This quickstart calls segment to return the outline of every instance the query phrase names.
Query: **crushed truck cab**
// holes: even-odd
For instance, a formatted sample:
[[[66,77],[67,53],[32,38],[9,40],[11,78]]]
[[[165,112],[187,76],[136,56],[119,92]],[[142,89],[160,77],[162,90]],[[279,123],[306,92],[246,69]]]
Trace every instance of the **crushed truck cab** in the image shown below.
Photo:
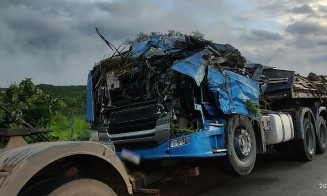
[[[114,56],[99,63],[89,74],[87,88],[87,121],[91,122],[92,129],[97,131],[101,141],[112,141],[116,147],[117,155],[123,159],[125,154],[130,152],[141,159],[153,159],[211,157],[224,156],[228,155],[226,130],[225,126],[232,115],[242,115],[250,119],[256,117],[248,111],[248,101],[258,106],[260,93],[259,84],[251,78],[229,70],[222,70],[220,66],[231,66],[237,70],[244,64],[245,60],[237,49],[227,44],[217,44],[206,41],[166,37],[159,37],[132,45],[128,51],[120,56]],[[248,147],[248,152],[252,147]]]

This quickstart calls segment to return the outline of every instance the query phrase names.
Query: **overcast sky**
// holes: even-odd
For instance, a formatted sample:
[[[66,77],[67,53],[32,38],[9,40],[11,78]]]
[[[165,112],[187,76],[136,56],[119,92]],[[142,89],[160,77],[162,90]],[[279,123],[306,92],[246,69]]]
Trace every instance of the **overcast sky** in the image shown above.
[[[118,46],[128,38],[133,39],[136,34],[140,32],[148,33],[153,31],[166,32],[170,29],[187,33],[195,31],[200,31],[210,40],[220,43],[229,43],[240,50],[243,55],[252,62],[266,64],[283,69],[292,69],[305,76],[311,71],[321,74],[327,74],[327,0],[272,0],[268,1],[256,0],[239,0],[231,1],[207,0],[203,1],[191,0],[164,0],[160,1],[148,0],[17,0],[0,0],[0,87],[6,87],[14,82],[18,82],[27,77],[31,77],[33,82],[37,84],[42,83],[60,85],[72,85],[85,84],[88,71],[92,68],[95,63],[109,55],[111,51],[97,35],[94,29],[95,25],[109,41]]]

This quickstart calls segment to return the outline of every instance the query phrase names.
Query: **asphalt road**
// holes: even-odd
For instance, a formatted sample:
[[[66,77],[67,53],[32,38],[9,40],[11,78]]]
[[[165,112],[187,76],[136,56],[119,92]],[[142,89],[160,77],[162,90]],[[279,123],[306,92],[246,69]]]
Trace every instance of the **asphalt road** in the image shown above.
[[[262,163],[263,159],[261,162],[262,165],[254,170],[251,175],[244,177],[238,177],[221,184],[214,188],[199,195],[211,196],[224,195],[263,195],[267,196],[274,195],[278,195],[282,196],[288,195],[292,196],[297,195],[327,195],[327,153],[322,155],[318,155],[313,161],[309,162],[294,161],[286,160],[274,155],[267,155],[272,157],[270,162]]]
[[[312,162],[293,161],[280,157],[278,153],[274,151],[270,151],[264,156],[257,158],[256,166],[250,175],[242,177],[229,176],[223,173],[219,167],[219,163],[215,160],[207,160],[200,163],[200,176],[176,179],[171,180],[167,179],[151,187],[152,188],[159,188],[161,195],[167,195],[171,196],[178,195],[199,195],[203,196],[232,195],[252,195],[262,195],[266,196],[275,195],[283,196],[288,195],[292,196],[297,195],[327,195],[327,152],[324,154],[316,155],[316,158]]]

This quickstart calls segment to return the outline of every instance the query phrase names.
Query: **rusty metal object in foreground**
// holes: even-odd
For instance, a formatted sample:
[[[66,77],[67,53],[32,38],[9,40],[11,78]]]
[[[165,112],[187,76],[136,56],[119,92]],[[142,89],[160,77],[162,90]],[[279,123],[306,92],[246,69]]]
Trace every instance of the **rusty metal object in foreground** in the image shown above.
[[[47,142],[27,145],[15,148],[7,148],[0,150],[0,195],[20,195],[24,190],[28,190],[28,185],[38,183],[37,179],[43,179],[48,176],[55,177],[59,179],[64,179],[77,177],[82,178],[90,177],[104,181],[110,187],[119,195],[128,195],[132,194],[132,186],[131,186],[126,172],[124,167],[113,151],[110,145],[104,145],[93,142],[55,142],[51,143]],[[110,180],[110,178],[115,180],[116,181]]]

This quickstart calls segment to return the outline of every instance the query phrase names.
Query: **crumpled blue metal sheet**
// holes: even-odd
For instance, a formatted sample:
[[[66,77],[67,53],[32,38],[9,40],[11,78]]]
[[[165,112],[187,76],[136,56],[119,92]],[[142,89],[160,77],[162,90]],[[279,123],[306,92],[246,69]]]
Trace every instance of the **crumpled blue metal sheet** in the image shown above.
[[[136,58],[142,54],[147,50],[148,50],[150,46],[149,46],[148,42],[150,41],[142,41],[144,42],[140,42],[132,45],[132,51],[134,55],[132,56],[135,58]]]
[[[254,103],[258,104],[260,95],[259,86],[257,82],[251,79],[246,77],[227,70],[221,72],[216,69],[209,69],[208,73],[209,85],[210,90],[213,92],[216,98],[216,103],[220,108],[224,114],[233,114],[250,115],[247,109],[247,101],[249,100]]]
[[[132,51],[133,53],[132,58],[136,58],[140,56],[152,47],[157,48],[161,48],[159,49],[165,50],[165,54],[179,51],[179,49],[174,48],[174,44],[178,41],[181,42],[185,42],[185,40],[181,38],[167,37],[155,37],[157,38],[153,38],[149,41],[145,41],[134,44],[130,47],[132,47]]]
[[[200,86],[200,84],[202,81],[205,75],[205,65],[206,61],[203,57],[205,54],[209,52],[208,49],[205,49],[200,52],[197,53],[186,59],[181,61],[174,65],[171,69],[172,69],[179,72],[189,76],[193,78],[198,86]]]
[[[92,80],[92,76],[91,71],[88,75],[87,88],[87,98],[86,115],[86,122],[89,122],[94,121],[94,113],[93,96],[93,91],[92,87],[93,89]]]
[[[213,44],[217,50],[227,51],[226,50],[226,46],[224,44],[220,44],[214,43]]]
[[[257,82],[244,76],[235,73],[230,71],[220,71],[214,68],[209,68],[208,73],[209,87],[215,96],[216,104],[222,111],[225,114],[232,114],[232,113],[244,115],[250,115],[246,107],[248,99],[249,100],[258,105],[259,97],[259,86]],[[184,42],[186,41],[181,38],[169,38],[158,37],[150,40],[142,42],[132,45],[133,58],[136,58],[143,54],[147,57],[154,55],[163,55],[172,52],[180,51],[173,46],[177,41]],[[204,78],[207,61],[204,56],[209,53],[209,49],[205,49],[175,64],[171,69],[172,69],[193,78],[199,87]],[[230,45],[216,44],[214,42],[215,49],[224,51],[234,49],[236,49]],[[156,48],[157,50],[150,51],[150,47]]]
[[[237,49],[229,44],[221,44],[213,43],[214,47],[219,51],[235,50]]]
[[[247,101],[249,100],[258,105],[260,95],[259,86],[257,82],[244,76],[235,73],[230,71],[225,70],[221,72],[215,68],[208,68],[208,74],[209,88],[215,96],[216,105],[221,109],[224,114],[234,114],[249,115],[247,108]],[[205,65],[206,61],[203,56],[208,53],[208,49],[204,49],[204,50],[174,65],[171,69],[192,77],[199,86],[202,81],[205,73]]]

